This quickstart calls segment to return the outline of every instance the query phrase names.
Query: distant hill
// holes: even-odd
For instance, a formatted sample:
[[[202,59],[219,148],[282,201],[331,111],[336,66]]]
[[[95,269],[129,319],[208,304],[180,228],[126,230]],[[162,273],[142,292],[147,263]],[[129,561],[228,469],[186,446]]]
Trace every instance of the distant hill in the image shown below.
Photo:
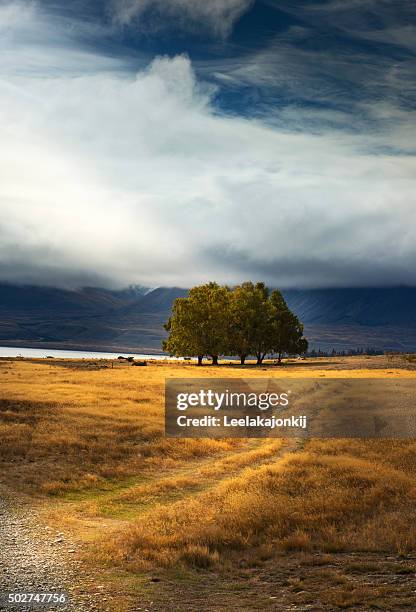
[[[305,324],[327,324],[344,325],[348,324],[370,326],[397,325],[401,326],[416,325],[416,288],[404,287],[387,288],[309,289],[302,290],[292,289],[282,291],[289,306]],[[123,310],[127,313],[169,313],[173,302],[178,297],[183,297],[187,295],[188,291],[182,288],[158,288],[134,300]]]
[[[188,290],[181,288],[159,288],[151,290],[141,287],[133,287],[123,290],[113,290],[89,287],[74,291],[46,287],[18,286],[2,283],[0,287],[0,345],[23,346],[140,352],[160,352],[161,342],[164,335],[163,324],[168,318],[174,298],[186,296]],[[396,287],[392,288],[372,288],[285,290],[284,295],[289,305],[304,323],[306,335],[313,347],[325,350],[364,347],[408,351],[416,351],[416,288]]]
[[[123,308],[123,313],[169,313],[171,310],[173,302],[177,297],[185,297],[188,293],[187,289],[174,287],[172,288],[157,288],[139,297]]]
[[[87,287],[74,291],[48,287],[28,286],[17,286],[4,283],[0,284],[0,313],[5,312],[52,312],[56,314],[61,313],[85,313],[90,312],[94,314],[123,306],[143,297],[149,289],[133,286],[123,290],[112,290],[101,288]]]
[[[393,288],[370,288],[294,290],[282,291],[289,306],[305,324],[328,324],[343,325],[348,324],[368,326],[398,325],[403,326],[416,326],[416,288],[404,287],[397,287]]]

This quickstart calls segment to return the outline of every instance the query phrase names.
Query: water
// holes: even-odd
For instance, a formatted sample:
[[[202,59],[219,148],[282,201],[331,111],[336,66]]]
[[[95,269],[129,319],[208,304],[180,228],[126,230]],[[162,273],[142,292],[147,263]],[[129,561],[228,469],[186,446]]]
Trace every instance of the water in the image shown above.
[[[0,347],[0,357],[15,357],[40,358],[45,358],[49,356],[57,358],[95,359],[116,359],[120,355],[127,357],[128,356],[132,356],[138,359],[151,359],[162,360],[169,359],[169,357],[165,355],[152,355],[146,354],[124,353],[120,352],[116,353],[105,352],[83,351],[72,350],[52,349],[13,347]]]

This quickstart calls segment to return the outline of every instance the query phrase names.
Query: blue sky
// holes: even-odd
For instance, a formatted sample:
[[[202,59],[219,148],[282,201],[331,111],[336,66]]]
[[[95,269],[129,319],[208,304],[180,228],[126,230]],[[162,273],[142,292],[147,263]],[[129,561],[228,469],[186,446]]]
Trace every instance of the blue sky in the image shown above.
[[[416,6],[401,0],[256,0],[160,0],[56,1],[2,0],[0,10],[0,280],[69,286],[88,284],[188,285],[213,279],[231,283],[256,278],[283,286],[340,286],[416,284],[415,138],[416,134]]]

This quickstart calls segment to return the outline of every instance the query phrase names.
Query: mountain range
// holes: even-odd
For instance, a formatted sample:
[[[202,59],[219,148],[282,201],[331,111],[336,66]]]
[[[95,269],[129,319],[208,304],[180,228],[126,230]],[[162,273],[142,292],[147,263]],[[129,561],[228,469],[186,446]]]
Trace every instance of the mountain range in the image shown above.
[[[103,351],[156,353],[161,351],[161,343],[164,336],[163,324],[169,316],[174,299],[188,294],[186,289],[176,287],[151,289],[134,286],[121,290],[87,287],[77,290],[32,286],[20,286],[3,283],[0,287],[0,345],[6,346],[60,348]],[[287,303],[305,325],[305,334],[312,348],[326,350],[344,350],[368,347],[381,350],[416,351],[416,287],[394,287],[390,288],[301,289],[283,290]]]

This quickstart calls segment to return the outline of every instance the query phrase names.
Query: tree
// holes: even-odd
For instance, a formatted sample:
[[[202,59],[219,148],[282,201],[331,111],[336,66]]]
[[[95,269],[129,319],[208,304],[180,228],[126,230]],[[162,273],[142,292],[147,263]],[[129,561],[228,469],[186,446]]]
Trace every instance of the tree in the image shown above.
[[[264,283],[245,282],[231,290],[227,287],[213,282],[190,289],[188,297],[175,300],[170,318],[164,327],[170,334],[163,344],[163,349],[177,356],[197,356],[200,366],[205,355],[211,356],[213,366],[217,364],[219,355],[226,354],[238,355],[243,365],[248,355],[256,355],[258,364],[262,363],[267,353],[276,353],[280,364],[283,354],[301,354],[307,351],[307,342],[303,335],[303,326],[295,314],[290,311],[280,291],[276,290],[270,295]]]
[[[256,356],[258,365],[262,363],[266,355],[270,350],[270,331],[271,309],[269,299],[269,290],[264,283],[256,283],[256,293],[258,301],[258,305],[256,311],[256,315],[252,322],[253,327],[252,331],[253,337],[252,353]]]
[[[172,315],[164,328],[169,332],[169,336],[163,345],[164,350],[168,351],[177,356],[187,356],[194,355],[198,357],[198,362],[200,366],[204,355],[209,355],[212,359],[212,364],[217,365],[219,356],[227,351],[228,339],[230,292],[227,287],[222,287],[215,283],[210,283],[192,288],[186,298],[179,298],[174,302]]]
[[[280,291],[274,290],[270,297],[270,301],[272,309],[272,315],[270,327],[270,340],[271,350],[278,355],[278,363],[280,364],[284,354],[302,354],[306,352],[308,347],[307,341],[303,336],[303,327],[298,318],[288,307]]]
[[[165,330],[169,332],[169,336],[163,343],[163,349],[175,356],[198,356],[198,365],[202,365],[203,357],[205,353],[203,341],[200,335],[195,333],[195,329],[197,329],[198,322],[192,312],[191,305],[188,298],[177,298],[174,303],[172,309],[172,315],[164,326]]]
[[[256,354],[260,364],[264,356],[263,354],[265,349],[264,338],[266,331],[268,316],[268,308],[267,299],[268,291],[262,282],[255,285],[251,282],[246,282],[234,288],[231,294],[230,307],[229,340],[228,353],[239,356],[242,365],[249,354]]]

